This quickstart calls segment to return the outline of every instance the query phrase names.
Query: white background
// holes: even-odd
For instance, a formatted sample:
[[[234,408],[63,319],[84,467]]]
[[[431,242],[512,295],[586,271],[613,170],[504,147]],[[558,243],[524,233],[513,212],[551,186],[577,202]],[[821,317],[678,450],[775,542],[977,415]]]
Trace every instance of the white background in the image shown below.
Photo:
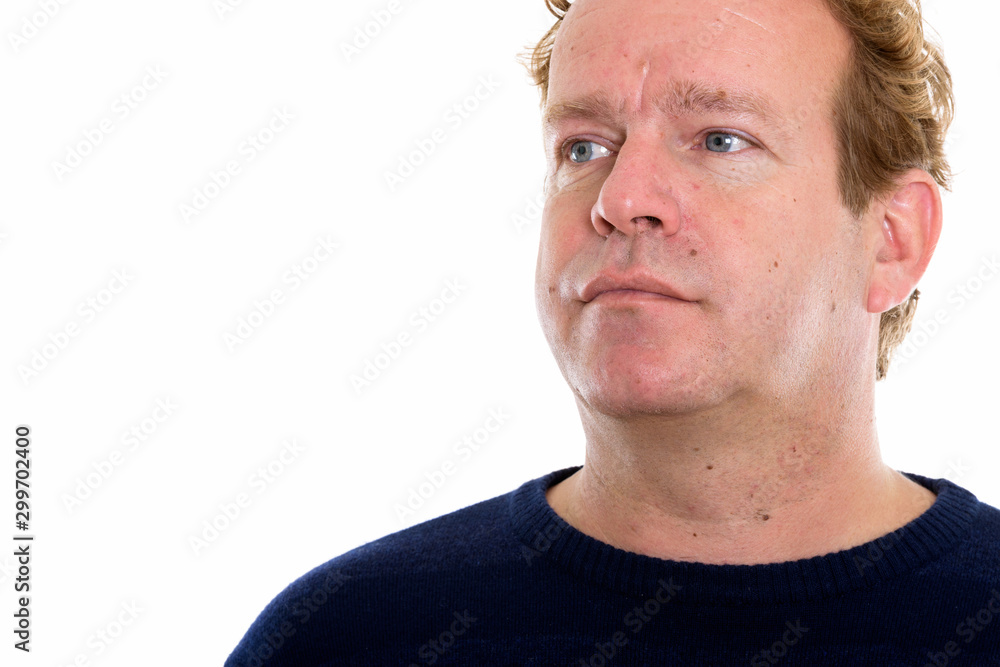
[[[402,11],[350,61],[340,49],[388,0],[354,3],[248,1],[220,17],[211,0],[68,2],[16,51],[10,41],[39,10],[39,2],[7,0],[0,16],[3,156],[0,183],[0,446],[5,446],[0,539],[12,546],[14,427],[32,426],[33,653],[13,650],[13,546],[0,548],[0,663],[43,665],[139,665],[220,664],[267,602],[299,574],[366,541],[513,489],[528,479],[583,461],[583,440],[576,409],[537,324],[532,289],[540,217],[531,202],[539,195],[544,168],[538,124],[538,95],[514,56],[551,25],[542,0],[481,3],[462,0],[400,0]],[[1000,250],[996,208],[995,76],[1000,60],[992,49],[1000,7],[993,2],[925,2],[955,75],[959,111],[948,150],[957,175],[939,248],[923,283],[917,328],[943,310],[945,323],[924,333],[877,391],[883,456],[897,469],[953,479],[993,505],[1000,505],[996,424],[1000,279],[977,284],[977,274]],[[440,127],[447,137],[415,172],[391,192],[383,176]],[[230,351],[225,338],[275,288],[286,298],[246,341]],[[457,471],[405,522],[396,513],[411,491],[449,460]],[[413,340],[360,394],[349,380],[402,332]],[[509,414],[506,424],[467,460],[454,454],[453,444],[483,425],[492,408]],[[242,168],[202,211],[186,222],[180,211],[232,159]],[[104,118],[114,127],[70,174],[53,170]],[[320,236],[340,245],[297,289],[283,277],[313,253]],[[249,161],[240,146],[268,125],[275,109],[287,109],[295,118]],[[466,287],[424,331],[410,317],[439,296],[450,279]],[[197,550],[190,540],[244,492],[251,504]],[[446,121],[447,110],[475,93],[481,76],[500,84],[460,125]],[[156,66],[167,75],[122,119],[120,101]],[[109,646],[98,638],[131,602],[142,611]],[[51,356],[36,375],[21,377],[36,351]],[[286,464],[272,463],[293,438],[302,451]],[[79,328],[61,350],[48,344],[74,322]],[[102,292],[123,269],[132,279],[116,294]],[[133,449],[122,438],[132,427],[148,431]],[[253,475],[270,464],[277,474],[263,487]],[[178,406],[158,424],[157,400]],[[90,320],[87,298],[107,302]],[[958,287],[977,291],[959,307]]]

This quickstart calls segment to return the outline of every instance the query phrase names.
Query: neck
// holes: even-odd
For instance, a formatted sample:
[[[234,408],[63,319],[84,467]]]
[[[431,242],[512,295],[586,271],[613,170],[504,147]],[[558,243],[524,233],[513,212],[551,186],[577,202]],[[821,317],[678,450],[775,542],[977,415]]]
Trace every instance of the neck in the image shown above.
[[[934,495],[881,462],[874,419],[873,385],[867,388],[831,405],[756,403],[746,399],[696,415],[673,416],[651,415],[611,416],[594,411],[578,397],[587,443],[585,465],[580,471],[548,490],[549,503],[570,525],[599,540],[628,551],[666,559],[717,564],[757,564],[802,559],[850,548],[878,538],[916,518],[933,503]]]

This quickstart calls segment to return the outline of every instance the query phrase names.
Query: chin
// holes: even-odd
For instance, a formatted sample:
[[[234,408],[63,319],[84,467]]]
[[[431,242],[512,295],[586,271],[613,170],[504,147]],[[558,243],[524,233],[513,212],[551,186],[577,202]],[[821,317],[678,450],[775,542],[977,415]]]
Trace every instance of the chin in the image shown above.
[[[644,415],[682,415],[700,411],[718,404],[724,391],[708,379],[713,376],[697,365],[704,359],[652,358],[634,352],[623,358],[605,358],[596,362],[570,368],[566,377],[578,398],[589,410],[616,417],[630,417]]]

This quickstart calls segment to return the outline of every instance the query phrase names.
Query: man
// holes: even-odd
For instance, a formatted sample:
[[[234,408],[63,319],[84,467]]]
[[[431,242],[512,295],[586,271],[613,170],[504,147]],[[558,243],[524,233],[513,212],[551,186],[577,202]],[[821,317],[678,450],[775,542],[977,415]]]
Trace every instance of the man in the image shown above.
[[[1000,512],[949,481],[896,472],[881,461],[874,418],[874,384],[887,373],[889,357],[910,326],[918,283],[931,257],[943,223],[939,187],[949,182],[941,144],[951,116],[950,77],[937,49],[924,41],[918,7],[900,0],[546,0],[559,20],[534,52],[531,67],[543,94],[543,123],[549,169],[535,295],[543,331],[578,404],[586,436],[585,466],[553,472],[512,492],[364,545],[302,576],[264,610],[226,665],[663,665],[1000,665]]]

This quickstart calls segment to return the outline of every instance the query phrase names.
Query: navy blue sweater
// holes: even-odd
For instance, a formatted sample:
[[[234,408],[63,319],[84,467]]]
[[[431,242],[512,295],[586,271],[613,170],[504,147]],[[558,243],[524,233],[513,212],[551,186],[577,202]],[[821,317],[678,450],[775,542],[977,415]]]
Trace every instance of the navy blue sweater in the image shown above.
[[[514,491],[378,539],[331,560],[296,580],[266,607],[226,661],[226,667],[323,667],[345,665],[560,665],[572,666],[679,665],[691,666],[846,665],[908,666],[1000,665],[1000,512],[948,480],[905,474],[938,495],[932,507],[911,523],[871,543],[820,557],[766,565],[712,565],[664,560],[622,551],[579,532],[557,516],[545,499],[545,489],[579,469],[570,467],[528,482]]]

